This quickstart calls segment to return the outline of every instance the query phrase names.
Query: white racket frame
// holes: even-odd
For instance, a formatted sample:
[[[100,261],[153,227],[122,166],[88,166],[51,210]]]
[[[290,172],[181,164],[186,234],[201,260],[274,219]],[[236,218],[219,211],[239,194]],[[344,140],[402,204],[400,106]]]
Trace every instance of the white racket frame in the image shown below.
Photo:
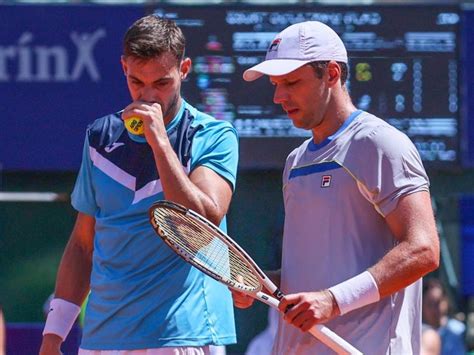
[[[279,289],[259,267],[251,257],[231,238],[217,226],[196,212],[192,210],[170,201],[164,200],[154,203],[149,210],[150,220],[155,230],[165,243],[169,246],[180,256],[186,261],[214,279],[225,284],[233,289],[246,294],[278,310],[279,301],[284,295]],[[168,209],[172,209],[189,217],[196,221],[204,228],[224,242],[234,253],[238,254],[241,258],[251,269],[255,270],[255,276],[261,281],[261,286],[258,290],[254,290],[244,284],[235,282],[224,276],[214,273],[203,265],[199,260],[175,243],[168,239],[164,231],[156,222],[154,216],[154,210],[163,208]],[[324,325],[318,324],[307,331],[312,335],[337,353],[347,355],[360,355],[363,353]],[[272,295],[262,292],[262,286],[272,293]]]

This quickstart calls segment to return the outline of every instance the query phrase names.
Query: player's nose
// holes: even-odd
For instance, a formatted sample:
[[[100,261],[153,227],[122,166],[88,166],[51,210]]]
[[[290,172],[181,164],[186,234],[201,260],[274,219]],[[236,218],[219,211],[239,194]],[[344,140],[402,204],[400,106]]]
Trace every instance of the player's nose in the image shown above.
[[[149,87],[146,87],[142,88],[139,94],[139,100],[150,103],[156,102],[158,101],[156,96],[157,96],[155,91],[153,88]]]
[[[281,86],[277,85],[276,84],[273,98],[273,102],[276,104],[281,104],[288,100],[288,96],[286,92]]]

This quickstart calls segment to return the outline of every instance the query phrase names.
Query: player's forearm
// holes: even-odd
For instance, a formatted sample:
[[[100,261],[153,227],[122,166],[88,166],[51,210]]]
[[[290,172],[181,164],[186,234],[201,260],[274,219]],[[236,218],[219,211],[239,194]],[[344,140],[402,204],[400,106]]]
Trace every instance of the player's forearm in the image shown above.
[[[425,242],[412,242],[402,241],[394,248],[382,258],[379,262],[369,269],[377,284],[381,298],[389,295],[401,289],[406,287],[438,267],[439,261],[439,249],[436,243],[429,243],[428,237]]]
[[[398,243],[392,250],[391,250],[376,264],[370,270],[378,286],[379,292],[381,297],[389,295],[409,285],[438,267],[439,263],[439,240],[431,205],[431,199],[428,191],[420,191],[401,197],[396,208],[384,218]]]
[[[330,288],[343,315],[346,313],[377,301],[381,298],[403,289],[437,267],[439,262],[439,243],[433,216],[431,210],[431,201],[428,193],[424,191],[403,196],[399,201],[396,208],[384,218],[398,244],[383,256],[381,260],[365,271]]]
[[[193,183],[185,172],[182,165],[178,159],[174,151],[168,141],[164,141],[153,147],[154,156],[157,168],[159,172],[161,182],[165,198],[172,201],[183,205],[188,208],[190,208],[199,213],[218,225],[225,214],[226,210],[221,208],[206,194]]]
[[[92,251],[82,248],[71,240],[68,244],[63,255],[58,271],[57,276],[55,292],[55,297],[63,299],[80,306],[89,292],[90,284],[90,277],[92,266]]]

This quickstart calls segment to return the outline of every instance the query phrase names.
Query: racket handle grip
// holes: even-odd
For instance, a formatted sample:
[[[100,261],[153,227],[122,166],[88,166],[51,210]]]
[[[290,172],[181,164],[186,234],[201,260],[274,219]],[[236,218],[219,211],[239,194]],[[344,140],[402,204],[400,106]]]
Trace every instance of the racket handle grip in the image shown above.
[[[363,353],[357,349],[345,340],[328,328],[320,324],[318,324],[310,329],[309,333],[333,350],[338,354],[345,355],[362,355]],[[278,310],[279,301],[275,298],[271,297],[260,291],[254,296],[261,301],[274,308]]]
[[[318,324],[308,331],[311,334],[338,354],[345,355],[362,355],[363,353],[357,349],[348,342],[335,333],[331,330],[323,325]]]

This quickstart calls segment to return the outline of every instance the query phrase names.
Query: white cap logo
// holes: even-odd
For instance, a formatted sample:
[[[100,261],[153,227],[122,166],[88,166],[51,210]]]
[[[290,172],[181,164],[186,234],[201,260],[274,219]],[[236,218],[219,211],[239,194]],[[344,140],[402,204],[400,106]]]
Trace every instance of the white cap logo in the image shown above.
[[[272,42],[267,52],[277,51],[278,49],[278,47],[281,41],[281,38],[275,38]]]

